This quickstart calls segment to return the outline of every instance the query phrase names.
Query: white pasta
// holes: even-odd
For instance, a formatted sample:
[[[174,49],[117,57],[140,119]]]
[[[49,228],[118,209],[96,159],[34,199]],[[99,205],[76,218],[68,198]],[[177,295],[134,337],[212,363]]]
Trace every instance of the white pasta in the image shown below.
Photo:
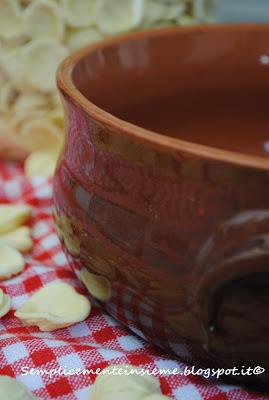
[[[56,108],[51,111],[49,111],[48,117],[51,122],[56,126],[61,129],[62,133],[64,129],[64,113],[63,108],[58,107],[60,108]]]
[[[53,108],[56,108],[61,107],[62,109],[62,101],[59,93],[57,89],[56,91],[55,91],[51,93],[50,94],[50,101]]]
[[[43,37],[34,40],[24,47],[21,59],[21,63],[22,75],[25,81],[34,89],[46,93],[55,90],[56,85],[55,76],[55,72],[60,62],[67,56],[68,52],[67,48],[58,42],[50,38],[43,38]]]
[[[9,39],[20,35],[22,31],[22,26],[21,11],[17,0],[1,0],[0,3],[0,38]]]
[[[15,94],[14,90],[9,82],[6,82],[1,85],[0,86],[0,113],[3,112],[7,112],[10,108],[14,100],[14,96]]]
[[[165,8],[165,6],[163,2],[159,0],[145,0],[144,12],[143,17],[143,21],[142,21],[144,26],[151,26],[160,21],[164,12]]]
[[[193,18],[194,20],[199,22],[203,21],[210,20],[212,12],[212,11],[216,5],[219,0],[193,0]]]
[[[91,305],[89,301],[86,297],[81,295],[71,286],[65,283],[51,283],[40,289],[29,298],[23,306],[16,311],[15,316],[28,325],[38,326],[41,331],[51,331],[72,325],[86,319],[90,313],[91,309]]]
[[[33,242],[31,238],[31,231],[29,227],[23,226],[18,228],[17,228],[13,231],[0,235],[0,245],[2,244],[6,244],[17,250],[21,252],[26,252],[32,249],[33,245]]]
[[[167,4],[164,11],[162,18],[166,21],[173,21],[177,20],[183,15],[186,8],[186,4],[182,3],[184,2],[179,2],[174,0],[174,1]]]
[[[30,206],[22,204],[0,204],[0,234],[6,233],[12,231],[29,220],[30,216],[31,218],[32,209]]]
[[[29,38],[33,39],[39,36],[51,37],[57,40],[62,40],[64,33],[64,29],[65,29],[63,20],[61,17],[60,10],[58,6],[55,1],[51,0],[38,0],[31,3],[26,9],[23,15],[23,27],[25,35]]]
[[[72,27],[86,27],[92,25],[94,22],[95,9],[96,5],[96,0],[61,0],[62,12],[65,19],[68,25]]]
[[[1,62],[1,58],[0,61],[1,65],[4,72],[9,80],[9,81],[16,90],[21,91],[29,91],[30,87],[24,80],[22,75],[21,62],[22,48],[18,47],[7,51],[5,54],[4,58]]]
[[[42,108],[36,108],[38,109],[26,110],[17,110],[14,114],[12,113],[5,120],[7,128],[9,132],[9,137],[11,137],[15,139],[19,143],[25,147],[29,146],[29,144],[25,143],[23,145],[23,141],[21,137],[21,131],[23,127],[28,122],[38,117],[45,115],[48,111]]]
[[[19,95],[14,104],[13,109],[16,112],[21,112],[30,111],[30,112],[37,109],[47,109],[49,106],[48,98],[42,94],[36,93],[26,93],[21,95]]]
[[[119,365],[115,366],[111,365],[103,370],[96,380],[91,393],[91,400],[103,400],[107,399],[114,400],[124,400],[128,399],[133,400],[144,400],[147,396],[155,394],[156,395],[161,395],[160,385],[158,379],[157,379],[151,375],[142,375],[143,369],[129,365]],[[122,369],[122,373],[112,373],[113,368]],[[131,373],[133,371],[136,373]]]
[[[1,377],[0,375],[0,398],[4,400],[4,399],[15,400],[38,400],[38,398],[31,394],[23,384],[15,379],[8,376],[6,376],[2,375]]]
[[[99,41],[104,37],[104,34],[95,28],[93,27],[89,28],[83,29],[69,33],[67,37],[67,46],[72,50],[74,50]]]
[[[25,147],[30,151],[45,150],[51,150],[55,151],[60,150],[63,142],[63,138],[62,131],[45,116],[44,117],[34,118],[25,122],[21,128],[19,136],[19,140],[23,143],[25,143]]]
[[[23,32],[21,32],[19,36],[12,37],[7,39],[1,38],[1,47],[2,45],[1,51],[4,54],[6,51],[18,48],[19,47],[26,43],[26,38],[23,34]]]
[[[6,294],[0,288],[0,318],[1,318],[7,314],[10,310],[11,306],[11,300],[10,296]]]
[[[144,0],[117,0],[117,2],[113,2],[110,0],[98,0],[96,8],[96,19],[95,21],[100,30],[108,34],[114,34],[133,29],[139,26],[143,18],[144,8]]]
[[[28,178],[38,177],[39,176],[48,177],[52,177],[54,173],[56,167],[57,159],[57,153],[50,151],[33,151],[27,158],[25,162],[24,167],[25,173]],[[1,242],[1,236],[0,239]]]
[[[153,27],[160,28],[171,24],[188,25],[198,22],[209,21],[211,11],[217,0],[0,0],[0,156],[21,160],[26,158],[30,152],[48,150],[54,146],[56,150],[61,148],[64,135],[64,119],[62,109],[62,103],[56,87],[56,70],[60,62],[72,51],[99,41],[108,36],[116,34],[124,31],[140,29],[144,27]],[[46,174],[51,174],[55,166],[55,157],[47,154],[42,160],[38,169],[36,162],[30,158],[26,166],[34,162],[36,170],[42,171]],[[66,241],[71,249],[75,254],[79,253],[79,248],[72,238],[67,237]],[[45,158],[52,160],[53,164],[50,169],[43,168]],[[34,169],[30,166],[31,175]]]
[[[0,261],[0,280],[2,280],[9,279],[11,276],[16,275],[22,272],[24,268],[25,264],[24,258],[23,257],[20,252],[17,251],[17,250],[10,246],[6,244],[0,244],[0,252],[1,256]]]
[[[111,285],[107,278],[104,277],[99,275],[94,274],[90,272],[86,269],[85,268],[80,272],[80,276],[82,281],[85,285],[91,295],[98,300],[102,301],[103,302],[108,302],[111,298],[112,293],[111,286]]]

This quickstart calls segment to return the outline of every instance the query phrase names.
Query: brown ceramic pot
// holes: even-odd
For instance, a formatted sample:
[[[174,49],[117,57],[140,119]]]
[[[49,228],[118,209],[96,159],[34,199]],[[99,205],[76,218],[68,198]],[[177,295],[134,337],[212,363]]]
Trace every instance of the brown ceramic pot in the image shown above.
[[[78,276],[83,279],[92,295],[102,303],[108,312],[132,330],[161,348],[197,365],[228,368],[259,365],[269,369],[269,158],[267,154],[269,135],[268,95],[269,91],[269,26],[212,26],[177,28],[136,33],[113,39],[79,51],[65,61],[58,71],[58,85],[63,97],[66,113],[66,144],[59,161],[54,184],[55,220],[67,254]],[[265,374],[234,378],[266,385],[269,376]]]

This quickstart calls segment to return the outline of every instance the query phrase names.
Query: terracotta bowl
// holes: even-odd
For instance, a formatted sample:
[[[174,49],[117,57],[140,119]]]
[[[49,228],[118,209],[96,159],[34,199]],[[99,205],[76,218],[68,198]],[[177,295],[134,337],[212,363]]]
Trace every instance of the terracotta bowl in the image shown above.
[[[66,144],[59,161],[54,183],[55,221],[71,264],[90,292],[108,312],[135,332],[164,350],[200,366],[228,368],[259,365],[269,369],[269,152],[269,102],[269,26],[212,26],[147,31],[116,38],[79,51],[67,59],[58,70],[58,84],[66,109]],[[267,384],[269,375],[234,376],[249,383]]]

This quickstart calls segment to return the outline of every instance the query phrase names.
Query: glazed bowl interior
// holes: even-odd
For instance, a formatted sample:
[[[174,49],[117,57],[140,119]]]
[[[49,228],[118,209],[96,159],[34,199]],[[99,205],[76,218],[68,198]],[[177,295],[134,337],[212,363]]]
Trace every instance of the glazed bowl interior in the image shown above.
[[[249,155],[267,158],[269,148],[269,129],[267,124],[269,79],[269,26],[232,26],[209,27],[205,30],[201,27],[172,30],[141,33],[109,41],[78,53],[72,72],[73,84],[83,96],[100,109],[122,120],[148,130],[148,135],[157,132],[167,137]]]

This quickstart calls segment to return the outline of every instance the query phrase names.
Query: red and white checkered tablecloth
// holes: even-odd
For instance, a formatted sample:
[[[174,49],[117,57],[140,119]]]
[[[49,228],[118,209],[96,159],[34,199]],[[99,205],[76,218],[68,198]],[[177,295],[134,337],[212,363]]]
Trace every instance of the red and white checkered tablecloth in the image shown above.
[[[69,267],[55,232],[51,212],[51,180],[40,178],[30,181],[25,178],[19,166],[2,162],[0,166],[0,202],[17,203],[23,202],[33,206],[34,214],[31,222],[34,245],[33,251],[27,257],[27,267],[21,275],[0,283],[0,287],[12,297],[12,309],[0,322],[0,374],[9,375],[20,380],[35,394],[43,399],[82,400],[90,399],[91,386],[95,379],[95,375],[85,376],[81,375],[69,376],[56,375],[51,378],[46,375],[23,375],[22,367],[43,369],[48,371],[61,366],[67,370],[74,369],[102,369],[111,364],[121,364],[125,363],[148,368],[171,369],[177,368],[183,370],[184,364],[174,360],[156,350],[135,336],[95,305],[87,320],[74,326],[49,333],[40,331],[35,327],[24,327],[19,320],[14,317],[14,310],[25,302],[28,296],[47,283],[54,281],[64,281],[69,283],[83,294],[84,290]],[[179,400],[266,400],[268,396],[259,394],[234,386],[227,386],[196,376],[171,376],[160,377],[163,393]]]

